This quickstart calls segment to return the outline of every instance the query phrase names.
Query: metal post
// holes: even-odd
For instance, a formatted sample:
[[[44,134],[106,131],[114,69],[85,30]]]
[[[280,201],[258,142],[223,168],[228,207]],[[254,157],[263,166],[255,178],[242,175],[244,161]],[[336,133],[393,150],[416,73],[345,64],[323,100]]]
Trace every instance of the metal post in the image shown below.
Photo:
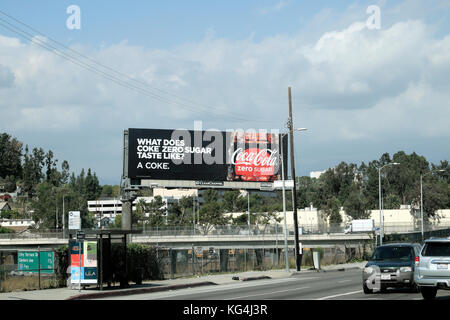
[[[295,252],[296,270],[300,272],[301,265],[300,267],[299,250],[298,225],[297,209],[296,184],[295,165],[294,154],[295,156],[294,147],[293,126],[292,103],[291,91],[291,87],[288,87],[289,105],[289,126],[290,142],[291,156],[290,154],[291,162],[291,174],[293,181],[293,186],[292,190],[293,194],[293,211],[294,225],[295,247]]]
[[[81,274],[82,270],[81,265],[81,241],[79,241],[78,244],[79,263],[79,282],[78,291],[81,292]]]
[[[378,169],[379,173],[379,232],[380,242],[379,240],[380,245],[382,245],[383,233],[383,226],[382,219],[383,221],[382,212],[382,204],[381,185],[381,168]]]
[[[40,256],[40,246],[38,246],[38,286],[40,291],[41,289],[41,271],[40,273],[41,269]]]
[[[284,229],[285,257],[285,264],[286,264],[285,268],[287,272],[289,272],[288,243],[287,237],[288,230],[287,232],[286,211],[286,204],[285,185],[284,164],[283,140],[284,135],[282,135],[281,138],[281,155],[282,175],[282,189],[283,203],[284,223]]]
[[[424,225],[423,208],[423,176],[421,173],[420,177],[420,181],[421,197],[421,229],[422,243],[424,240]]]
[[[65,204],[64,199],[65,201],[65,197],[63,194],[63,205],[62,220],[62,227],[63,235],[63,239],[65,239]]]
[[[379,168],[379,195],[380,223],[380,244],[381,246],[383,242],[384,232],[384,224],[383,205],[382,195],[381,186],[381,171],[384,167],[394,165],[400,165],[400,163],[394,162],[390,163],[389,163]]]
[[[2,292],[2,278],[4,274],[4,268],[3,257],[3,253],[4,252],[0,251],[0,266],[2,266],[3,271],[2,273],[0,269],[0,292]]]
[[[100,242],[99,246],[100,250],[100,291],[103,291],[103,236],[101,232],[100,234]]]
[[[193,195],[193,234],[195,237],[195,223],[196,219],[195,218],[195,199]]]
[[[251,229],[250,214],[250,192],[251,191],[247,190],[248,200],[248,223],[249,237],[251,233]]]

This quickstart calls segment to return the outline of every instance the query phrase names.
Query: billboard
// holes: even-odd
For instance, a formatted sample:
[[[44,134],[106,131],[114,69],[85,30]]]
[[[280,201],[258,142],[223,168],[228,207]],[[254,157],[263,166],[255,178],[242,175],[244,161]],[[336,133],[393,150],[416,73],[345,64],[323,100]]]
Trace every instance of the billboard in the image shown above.
[[[70,240],[70,253],[71,275],[71,284],[96,284],[98,279],[97,245],[97,241],[74,240]]]
[[[281,134],[275,133],[237,130],[233,131],[195,130],[197,131],[179,129],[175,130],[163,129],[135,129],[129,128],[128,133],[128,177],[132,179],[171,180],[185,180],[196,181],[197,186],[208,185],[213,186],[225,181],[234,182],[272,182],[281,179]],[[285,177],[287,170],[287,136],[283,142]]]

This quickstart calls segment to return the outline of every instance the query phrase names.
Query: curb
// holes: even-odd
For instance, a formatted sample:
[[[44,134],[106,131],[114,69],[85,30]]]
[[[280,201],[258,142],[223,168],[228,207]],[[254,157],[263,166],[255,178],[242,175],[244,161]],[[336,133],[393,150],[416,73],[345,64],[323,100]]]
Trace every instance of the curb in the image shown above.
[[[294,272],[290,275],[297,275],[302,273],[317,272],[321,272],[325,273],[330,272],[341,272],[351,270],[361,270],[365,267],[348,267],[346,268],[328,269],[314,269],[312,268],[304,270],[305,271]]]
[[[271,279],[271,277],[267,276],[260,276],[256,277],[240,277],[239,279],[242,281],[249,281],[256,280],[267,279]]]
[[[361,267],[350,267],[346,268],[342,268],[327,270],[322,270],[324,269],[315,270],[318,272],[331,272],[342,271],[340,272],[344,271],[353,270],[364,269]]]
[[[165,291],[181,289],[186,288],[197,287],[211,285],[217,285],[216,283],[209,281],[204,282],[185,284],[181,284],[165,286],[160,286],[148,288],[126,289],[117,291],[82,294],[70,297],[64,300],[77,300],[92,299],[104,297],[122,296],[129,295],[149,293]]]

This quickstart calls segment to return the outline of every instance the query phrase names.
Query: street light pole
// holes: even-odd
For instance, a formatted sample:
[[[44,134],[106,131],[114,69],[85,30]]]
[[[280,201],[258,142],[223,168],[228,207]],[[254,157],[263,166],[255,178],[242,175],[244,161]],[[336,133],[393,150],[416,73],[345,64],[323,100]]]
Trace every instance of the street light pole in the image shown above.
[[[382,201],[381,184],[381,171],[384,167],[392,165],[399,165],[400,163],[393,162],[395,163],[390,163],[383,166],[378,169],[379,173],[379,209],[380,229],[380,245],[384,244],[383,243],[384,231],[384,221],[382,205]]]
[[[63,235],[63,239],[65,239],[65,204],[64,199],[65,201],[65,197],[63,194],[63,205],[62,220],[62,227]]]
[[[250,212],[250,190],[247,190],[248,206],[248,231],[249,237],[251,233],[251,229]]]

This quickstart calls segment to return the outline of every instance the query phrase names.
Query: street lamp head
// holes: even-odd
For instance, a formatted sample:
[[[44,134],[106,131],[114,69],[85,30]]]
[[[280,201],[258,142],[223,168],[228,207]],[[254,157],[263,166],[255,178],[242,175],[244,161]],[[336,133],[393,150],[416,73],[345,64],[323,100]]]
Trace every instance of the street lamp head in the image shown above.
[[[400,163],[395,162],[393,163],[391,164],[393,165],[400,165]]]
[[[307,131],[307,128],[296,128],[293,130],[298,131]]]

